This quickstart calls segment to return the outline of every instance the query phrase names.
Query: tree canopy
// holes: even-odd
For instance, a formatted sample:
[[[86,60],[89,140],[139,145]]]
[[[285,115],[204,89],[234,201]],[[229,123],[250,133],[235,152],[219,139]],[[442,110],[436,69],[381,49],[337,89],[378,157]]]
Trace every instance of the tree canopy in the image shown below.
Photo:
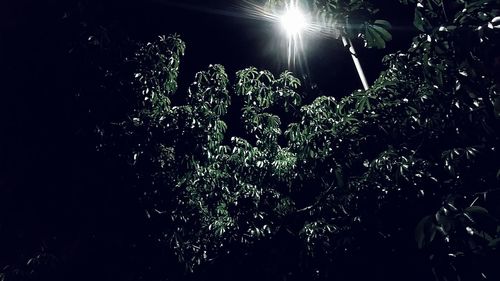
[[[179,35],[161,36],[147,43],[127,43],[134,51],[124,56],[118,55],[112,42],[103,47],[89,42],[75,56],[91,57],[93,61],[87,62],[91,75],[80,80],[82,94],[75,99],[87,126],[82,128],[86,143],[97,148],[100,157],[114,165],[121,184],[130,188],[143,214],[143,239],[165,252],[171,269],[153,262],[143,266],[160,274],[148,275],[142,271],[129,279],[156,280],[191,279],[202,280],[229,279],[252,280],[358,280],[369,278],[376,280],[495,280],[500,278],[498,269],[500,232],[500,154],[500,103],[498,73],[499,4],[497,0],[463,1],[400,1],[415,6],[414,26],[419,32],[408,49],[387,55],[383,61],[386,68],[367,91],[357,90],[339,99],[327,95],[315,97],[306,104],[306,87],[289,71],[277,74],[251,67],[238,71],[233,82],[222,65],[211,65],[199,72],[185,92],[178,92],[178,74],[186,46]],[[376,6],[366,1],[330,1],[310,1],[319,18],[332,25],[341,26],[339,33],[354,39],[360,37],[367,47],[383,48],[392,37],[389,22],[375,18]],[[2,274],[0,280],[36,280],[35,274],[47,259],[40,255],[28,260],[24,271],[7,267]],[[269,5],[280,5],[280,0]]]

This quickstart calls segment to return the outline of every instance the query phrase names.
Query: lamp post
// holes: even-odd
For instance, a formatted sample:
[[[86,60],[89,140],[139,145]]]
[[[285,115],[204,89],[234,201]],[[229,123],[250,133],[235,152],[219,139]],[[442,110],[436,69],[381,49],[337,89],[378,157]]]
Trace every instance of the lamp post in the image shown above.
[[[291,1],[286,7],[285,13],[280,17],[280,22],[282,26],[286,32],[289,42],[289,53],[292,45],[296,44],[296,40],[300,37],[301,32],[307,29],[308,25],[306,18],[297,5],[296,1],[291,0]],[[342,40],[343,44],[348,50],[350,54],[357,71],[359,77],[363,86],[364,90],[368,90],[369,87],[363,70],[355,49],[350,39],[349,39],[342,35]]]
[[[364,90],[368,90],[369,87],[363,70],[360,62],[357,56],[357,54],[353,45],[350,39],[349,39],[344,36],[342,36],[342,41],[344,45],[344,47],[347,47],[351,55],[351,57],[356,68],[359,77],[362,83]]]

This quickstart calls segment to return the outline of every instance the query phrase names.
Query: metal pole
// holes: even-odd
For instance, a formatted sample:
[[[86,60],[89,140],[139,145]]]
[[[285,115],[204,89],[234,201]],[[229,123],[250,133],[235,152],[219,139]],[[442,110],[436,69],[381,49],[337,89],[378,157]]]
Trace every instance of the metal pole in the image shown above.
[[[360,62],[358,58],[354,47],[350,39],[345,38],[347,37],[342,36],[342,41],[344,45],[344,46],[349,47],[349,51],[356,68],[359,77],[363,85],[364,90],[368,90],[369,87]]]

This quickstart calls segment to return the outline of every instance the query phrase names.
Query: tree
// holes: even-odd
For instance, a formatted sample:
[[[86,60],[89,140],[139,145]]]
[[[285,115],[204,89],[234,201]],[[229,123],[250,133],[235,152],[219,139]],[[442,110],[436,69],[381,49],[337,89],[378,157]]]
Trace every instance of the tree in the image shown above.
[[[416,7],[414,26],[421,31],[407,51],[385,56],[386,69],[368,91],[356,91],[339,100],[326,96],[317,97],[311,104],[304,104],[300,80],[287,71],[276,76],[267,71],[249,68],[238,71],[232,84],[222,65],[213,65],[198,73],[185,96],[176,97],[178,69],[185,47],[178,36],[160,36],[154,41],[140,46],[137,51],[115,67],[110,78],[103,78],[106,94],[125,100],[111,117],[98,119],[96,126],[99,150],[114,162],[124,164],[122,172],[138,194],[148,220],[147,236],[159,246],[168,249],[198,279],[287,279],[355,280],[365,278],[397,280],[406,279],[466,280],[495,279],[500,274],[495,267],[500,235],[498,202],[499,160],[498,84],[494,82],[492,57],[498,54],[498,1],[455,1],[448,6],[442,1],[403,1]],[[374,10],[364,1],[314,1],[314,5],[325,18],[341,10],[341,16],[361,10],[371,15]],[[353,38],[361,31],[368,46],[383,46],[376,34],[366,28],[345,32]],[[257,267],[265,273],[243,275],[244,262]],[[98,112],[100,100],[96,99],[86,105]]]
[[[196,75],[185,105],[170,105],[169,96],[173,91],[161,89],[162,85],[174,85],[178,62],[180,45],[162,46],[173,37],[148,44],[134,59],[138,62],[148,62],[138,68],[133,84],[139,85],[140,98],[148,102],[117,128],[115,143],[127,143],[121,153],[136,172],[139,188],[148,188],[143,199],[149,217],[165,223],[156,236],[172,248],[181,261],[191,270],[229,254],[250,252],[261,243],[283,239],[288,235],[297,239],[298,255],[307,261],[300,268],[286,270],[296,276],[313,276],[324,278],[343,275],[341,267],[335,265],[338,258],[350,253],[357,258],[375,249],[385,260],[395,262],[398,256],[409,255],[417,261],[420,254],[406,243],[416,226],[416,246],[428,250],[432,272],[438,280],[458,278],[476,280],[482,276],[498,274],[492,266],[499,237],[495,206],[498,181],[498,121],[494,105],[498,90],[491,76],[491,57],[496,47],[498,12],[495,1],[456,2],[448,8],[440,1],[424,3],[416,2],[415,26],[421,31],[408,51],[387,56],[384,61],[387,68],[368,91],[357,91],[337,101],[331,97],[319,97],[308,105],[301,105],[300,82],[287,71],[275,78],[271,73],[251,68],[239,71],[232,88],[222,66],[214,65]],[[227,134],[226,114],[232,100],[241,105],[241,131],[233,130],[233,136]],[[348,13],[352,10],[331,1],[314,7],[344,7]],[[368,45],[378,45],[365,34]],[[349,3],[358,9],[367,3]],[[166,81],[156,82],[154,77],[167,77]]]

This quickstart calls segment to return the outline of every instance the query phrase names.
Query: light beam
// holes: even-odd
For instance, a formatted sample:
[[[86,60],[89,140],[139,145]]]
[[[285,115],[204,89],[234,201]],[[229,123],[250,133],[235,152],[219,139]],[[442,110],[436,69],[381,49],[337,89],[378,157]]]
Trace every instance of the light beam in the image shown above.
[[[285,13],[280,17],[280,21],[282,26],[286,32],[289,37],[294,37],[299,35],[303,31],[307,28],[307,21],[304,15],[295,2],[291,2],[287,7]]]
[[[282,28],[286,32],[288,41],[288,65],[290,66],[292,63],[292,58],[295,65],[295,60],[298,54],[303,48],[302,38],[302,34],[308,27],[308,22],[305,15],[301,10],[296,0],[291,0],[287,3],[283,12],[278,18]]]

